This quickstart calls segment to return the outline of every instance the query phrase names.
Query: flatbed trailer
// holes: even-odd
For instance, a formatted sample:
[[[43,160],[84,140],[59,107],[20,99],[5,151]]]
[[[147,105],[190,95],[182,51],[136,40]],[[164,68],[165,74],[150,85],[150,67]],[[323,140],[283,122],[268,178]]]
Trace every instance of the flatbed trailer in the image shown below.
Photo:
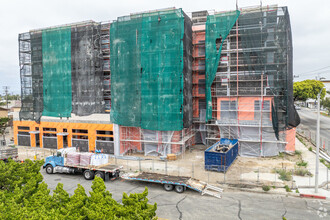
[[[18,150],[17,148],[1,147],[0,150],[0,160],[8,160],[9,158],[14,159],[18,158]]]
[[[139,173],[126,173],[121,175],[122,179],[139,181],[156,183],[163,184],[163,186],[166,191],[170,191],[174,190],[179,193],[183,192],[188,188],[201,193],[201,195],[207,194],[219,198],[221,198],[222,189],[218,187],[213,186],[207,183],[190,177],[176,176],[162,174],[145,172],[141,172]]]

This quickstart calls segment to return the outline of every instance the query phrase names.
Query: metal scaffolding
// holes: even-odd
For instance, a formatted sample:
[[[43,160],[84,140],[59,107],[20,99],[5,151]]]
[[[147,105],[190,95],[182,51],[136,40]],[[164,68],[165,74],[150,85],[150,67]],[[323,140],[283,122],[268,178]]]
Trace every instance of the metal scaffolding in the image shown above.
[[[171,154],[184,155],[186,149],[194,144],[194,139],[195,133],[192,127],[184,129],[180,131],[159,131],[143,129],[136,127],[132,127],[120,126],[120,154],[125,154],[131,151],[144,152],[145,155],[160,156],[166,156],[167,154]]]
[[[215,42],[217,50],[223,42],[215,78],[211,86],[212,108],[212,119],[206,122],[206,129],[202,126],[205,115],[201,107],[197,105],[200,98],[205,96],[202,90],[194,91],[196,95],[194,101],[194,121],[196,133],[207,131],[206,144],[210,146],[222,138],[238,139],[240,144],[240,154],[244,156],[273,156],[285,150],[288,143],[288,139],[293,140],[286,133],[293,133],[287,131],[299,124],[297,114],[290,118],[290,111],[295,112],[292,96],[292,45],[289,15],[286,7],[268,6],[266,7],[253,7],[241,9],[239,17],[226,38]],[[195,87],[200,87],[200,79],[205,75],[205,64],[200,61],[204,59],[206,53],[204,36],[208,21],[201,19],[202,15],[207,16],[207,12],[192,13],[192,20],[197,21],[193,26],[194,62],[193,70],[197,70],[195,76],[199,81],[195,80]],[[215,12],[214,16],[223,16],[226,12]]]

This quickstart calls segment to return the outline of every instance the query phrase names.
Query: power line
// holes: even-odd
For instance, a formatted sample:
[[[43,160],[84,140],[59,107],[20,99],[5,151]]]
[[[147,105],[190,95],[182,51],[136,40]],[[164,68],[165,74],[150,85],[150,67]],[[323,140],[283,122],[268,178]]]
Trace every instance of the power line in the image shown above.
[[[315,72],[329,68],[330,68],[330,66],[325,66],[325,67],[318,69],[306,72],[298,74],[299,75],[309,75],[314,73],[312,72]]]
[[[306,74],[300,75],[302,74],[298,74],[296,75],[303,76],[316,75],[321,74],[330,73],[330,68],[329,70],[325,70],[323,71],[317,72]]]

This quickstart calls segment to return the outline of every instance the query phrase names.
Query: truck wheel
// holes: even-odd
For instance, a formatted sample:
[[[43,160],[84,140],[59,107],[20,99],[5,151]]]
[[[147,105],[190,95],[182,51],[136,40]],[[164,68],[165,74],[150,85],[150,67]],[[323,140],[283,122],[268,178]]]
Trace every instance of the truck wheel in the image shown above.
[[[172,191],[174,187],[172,184],[164,184],[164,189],[167,191]]]
[[[95,174],[95,176],[102,178],[104,180],[105,175],[104,172],[100,171],[97,171]]]
[[[178,193],[182,193],[184,190],[184,186],[180,185],[176,185],[175,187],[175,191]]]
[[[83,174],[84,178],[87,180],[92,180],[94,178],[94,174],[93,171],[89,170],[85,170]]]
[[[120,175],[120,171],[116,171],[114,175],[115,178],[118,178]]]
[[[49,165],[46,166],[46,173],[48,174],[52,174],[53,172],[53,166],[49,164]]]

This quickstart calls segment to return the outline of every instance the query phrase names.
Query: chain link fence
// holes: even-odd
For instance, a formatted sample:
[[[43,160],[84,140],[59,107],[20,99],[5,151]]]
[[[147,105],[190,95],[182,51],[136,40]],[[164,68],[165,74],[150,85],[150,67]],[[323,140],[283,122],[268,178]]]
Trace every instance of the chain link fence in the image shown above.
[[[296,132],[303,136],[313,144],[316,145],[316,132],[315,130],[311,130],[308,128],[301,125],[300,125],[296,128]],[[330,139],[324,136],[320,135],[320,148],[321,148],[329,154],[330,152]]]
[[[286,185],[291,189],[295,189],[298,187],[307,188],[315,186],[315,179],[314,175],[315,171],[314,167],[308,168],[302,167],[288,168],[284,167],[280,168],[263,168],[265,167],[253,168],[239,167],[231,168],[226,172],[220,172],[208,171],[204,169],[204,164],[199,162],[165,161],[167,160],[161,161],[157,159],[131,158],[122,157],[118,158],[112,157],[109,162],[123,167],[122,172],[142,172],[157,173],[166,175],[190,177],[212,184],[225,184],[242,187],[257,186],[266,185],[276,187],[283,187]],[[319,169],[319,182],[321,187],[328,189],[329,171],[327,167]]]
[[[19,161],[23,161],[27,159],[34,160],[42,160],[51,155],[56,155],[56,153],[57,149],[52,149],[40,148],[32,147],[34,148],[28,147],[18,146],[18,159]]]
[[[155,159],[148,159],[136,157],[110,157],[109,162],[123,167],[121,172],[127,172],[131,173],[144,172],[155,173],[175,176],[190,177],[212,184],[247,185],[265,185],[281,187],[285,185],[291,185],[295,188],[291,178],[286,181],[281,180],[280,174],[276,172],[276,170],[272,168],[259,168],[231,167],[225,172],[208,171],[204,169],[204,161],[183,161],[181,160],[171,161]]]
[[[183,158],[171,161],[165,160],[160,160],[159,158],[132,156],[117,156],[109,155],[109,163],[122,166],[122,172],[134,173],[139,172],[145,172],[176,176],[191,177],[214,185],[221,184],[225,184],[242,187],[257,186],[265,185],[277,187],[281,187],[288,185],[290,189],[295,189],[297,186],[302,187],[313,187],[315,182],[314,176],[313,175],[315,171],[314,168],[295,167],[295,168],[283,166],[275,168],[273,167],[245,167],[235,163],[225,172],[206,171],[204,165],[204,158],[201,154],[198,159]],[[48,156],[52,155],[56,155],[56,149],[48,149],[25,147],[18,147],[19,160],[32,159],[44,159]],[[328,190],[328,185],[324,183],[329,181],[329,170],[320,168],[320,181],[321,187],[326,187]],[[196,152],[196,156],[200,154],[200,152]],[[220,167],[215,169],[222,169]]]

